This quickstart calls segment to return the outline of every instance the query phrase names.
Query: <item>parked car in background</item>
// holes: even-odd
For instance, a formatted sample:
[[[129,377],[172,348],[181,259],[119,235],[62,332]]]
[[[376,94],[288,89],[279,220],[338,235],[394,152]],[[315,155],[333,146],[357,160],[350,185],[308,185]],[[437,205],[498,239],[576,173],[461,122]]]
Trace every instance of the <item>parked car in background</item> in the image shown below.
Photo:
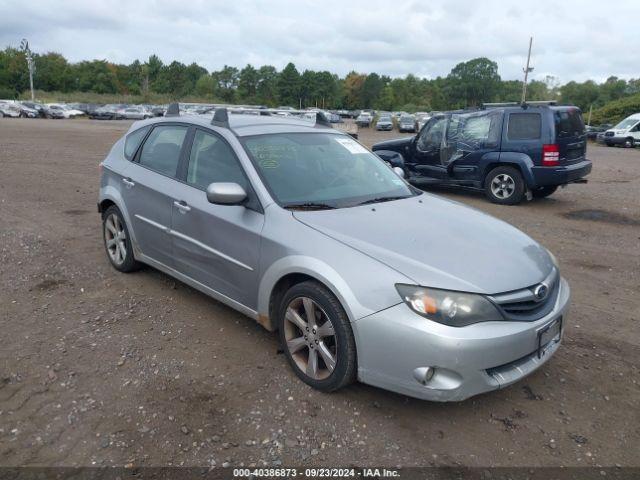
[[[419,132],[426,123],[431,117],[432,116],[428,113],[424,112],[419,112],[415,114],[416,124],[416,132]]]
[[[585,125],[585,130],[588,139],[593,140],[597,140],[598,134],[603,133],[608,129],[612,128],[612,124],[602,124],[597,126]]]
[[[557,106],[550,104],[532,104],[521,106],[506,106],[477,111],[440,114],[430,119],[418,135],[379,143],[373,146],[374,152],[394,166],[402,167],[408,179],[415,182],[467,187],[484,190],[488,199],[495,203],[511,205],[521,202],[524,198],[545,197],[554,193],[559,186],[571,183],[584,183],[592,168],[591,161],[586,158],[586,136],[581,112],[577,107]]]
[[[356,119],[355,122],[359,127],[369,127],[372,125],[373,121],[373,116],[368,112],[361,112]]]
[[[113,104],[107,104],[92,111],[89,115],[90,119],[105,120],[112,120],[123,119],[124,117],[122,113],[120,113],[121,109],[119,105]]]
[[[65,114],[64,110],[60,108],[51,108],[48,104],[44,104],[46,105],[43,105],[43,110],[45,118],[50,119],[61,119],[68,118]]]
[[[636,113],[626,118],[612,128],[604,132],[602,139],[603,143],[610,147],[612,146],[621,145],[628,148],[632,148],[640,144],[640,113]]]
[[[56,115],[61,115],[61,118],[65,118],[67,119],[76,117],[85,114],[83,112],[66,107],[65,105],[53,103],[50,103],[46,105],[50,112],[55,112]],[[59,116],[55,118],[60,118]]]
[[[390,114],[386,114],[388,115],[380,115],[376,123],[376,130],[381,131],[391,131],[393,128],[393,122],[392,118]]]
[[[38,102],[24,101],[22,101],[21,104],[28,108],[33,109],[37,111],[39,117],[44,118],[46,117],[46,107],[42,104]]]
[[[398,132],[416,132],[415,120],[414,116],[410,115],[402,115],[398,121]]]
[[[101,217],[105,254],[115,270],[125,273],[147,264],[228,305],[278,333],[283,354],[295,374],[311,387],[326,392],[337,390],[357,380],[418,398],[437,401],[458,401],[517,382],[545,364],[560,349],[571,291],[549,250],[509,224],[461,204],[420,191],[409,184],[370,151],[320,118],[315,124],[300,119],[228,114],[226,109],[218,109],[212,121],[203,116],[167,117],[136,122],[113,147],[102,163],[98,207]],[[242,355],[241,346],[232,343],[227,346]]]
[[[142,107],[135,106],[137,107],[129,107],[125,109],[122,114],[125,119],[141,120],[144,119],[151,118],[151,113]]]
[[[166,107],[157,105],[159,106],[153,106],[150,110],[153,117],[159,117],[164,116],[165,110],[166,112]]]
[[[20,117],[20,108],[12,101],[0,101],[0,117],[16,118]]]
[[[20,102],[16,102],[16,104],[20,111],[20,117],[25,118],[37,118],[41,115],[37,109],[26,106],[25,104]]]

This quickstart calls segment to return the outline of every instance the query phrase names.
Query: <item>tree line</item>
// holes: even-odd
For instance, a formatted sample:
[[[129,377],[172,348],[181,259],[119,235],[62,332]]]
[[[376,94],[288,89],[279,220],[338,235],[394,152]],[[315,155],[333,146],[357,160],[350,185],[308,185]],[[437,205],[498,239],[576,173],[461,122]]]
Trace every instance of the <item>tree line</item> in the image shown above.
[[[35,66],[34,88],[48,92],[91,92],[99,94],[137,95],[147,98],[156,93],[177,100],[192,96],[210,102],[299,107],[319,107],[335,109],[373,109],[416,111],[448,110],[478,106],[482,102],[521,101],[522,80],[501,80],[496,62],[483,57],[457,64],[447,76],[428,79],[409,74],[400,79],[374,73],[360,73],[353,71],[342,77],[328,71],[305,70],[300,72],[292,62],[281,70],[269,65],[257,67],[247,65],[241,69],[226,65],[221,70],[209,71],[196,63],[186,64],[176,61],[167,64],[154,54],[143,62],[137,60],[128,65],[99,60],[69,62],[61,53],[32,54]],[[554,100],[579,106],[584,112],[640,93],[640,79],[625,80],[612,76],[602,83],[593,81],[560,83],[556,77],[549,76],[544,81],[534,80],[527,85],[527,100]],[[25,51],[8,46],[0,52],[0,98],[16,98],[29,88],[29,76]]]

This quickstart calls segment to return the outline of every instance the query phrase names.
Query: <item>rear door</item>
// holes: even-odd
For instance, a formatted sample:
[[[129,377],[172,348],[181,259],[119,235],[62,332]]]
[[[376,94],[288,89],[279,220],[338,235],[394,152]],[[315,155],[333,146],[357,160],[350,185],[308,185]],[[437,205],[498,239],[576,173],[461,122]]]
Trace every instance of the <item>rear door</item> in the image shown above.
[[[584,125],[581,112],[578,108],[567,108],[553,110],[556,141],[555,142],[558,146],[560,164],[569,164],[584,160],[586,153],[587,136]]]
[[[155,125],[148,135],[144,143],[138,150],[134,159],[123,178],[122,192],[135,233],[135,238],[142,253],[150,258],[167,266],[173,266],[171,241],[168,234],[171,223],[171,207],[173,199],[171,193],[175,187],[177,170],[189,127],[183,124],[163,124]]]
[[[170,200],[172,239],[177,270],[204,285],[252,309],[256,309],[260,239],[264,218],[261,206],[231,146],[219,135],[211,131],[197,128],[189,152],[185,157],[179,181]],[[219,205],[210,203],[206,196],[206,187],[214,182],[231,182],[240,184],[249,195],[244,205]]]

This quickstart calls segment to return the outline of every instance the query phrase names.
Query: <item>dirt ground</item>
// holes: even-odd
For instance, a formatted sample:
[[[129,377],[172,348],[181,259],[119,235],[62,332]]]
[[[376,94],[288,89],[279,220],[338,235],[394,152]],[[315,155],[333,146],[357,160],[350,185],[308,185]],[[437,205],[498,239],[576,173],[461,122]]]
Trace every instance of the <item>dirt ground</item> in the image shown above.
[[[595,165],[589,183],[561,190],[550,198],[513,207],[495,206],[476,193],[445,191],[435,192],[495,215],[520,228],[554,252],[574,291],[563,347],[544,368],[514,386],[453,404],[428,403],[360,384],[330,395],[313,391],[297,379],[278,350],[277,337],[231,309],[150,268],[128,275],[117,273],[108,263],[101,241],[100,218],[96,211],[99,163],[113,143],[128,127],[128,122],[0,119],[0,465],[88,466],[93,465],[180,465],[477,466],[639,466],[640,424],[640,151],[589,146],[589,154]],[[361,130],[361,140],[366,144],[398,135]]]

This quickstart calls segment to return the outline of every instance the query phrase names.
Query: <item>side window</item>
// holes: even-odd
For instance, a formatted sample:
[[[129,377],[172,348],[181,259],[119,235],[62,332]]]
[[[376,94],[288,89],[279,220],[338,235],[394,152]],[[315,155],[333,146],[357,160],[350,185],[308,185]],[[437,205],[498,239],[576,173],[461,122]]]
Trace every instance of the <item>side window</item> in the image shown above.
[[[197,129],[192,145],[187,174],[187,183],[204,189],[213,182],[230,182],[237,183],[247,190],[248,186],[243,170],[230,146],[220,137]]]
[[[140,164],[167,176],[175,176],[179,161],[181,148],[188,129],[188,127],[184,126],[166,125],[168,126],[156,126],[152,131],[143,146],[139,160]]]
[[[513,113],[509,115],[507,136],[511,140],[535,140],[541,138],[541,115],[538,113]]]
[[[126,137],[124,149],[124,154],[127,159],[130,160],[132,159],[141,142],[149,130],[151,126],[147,126],[139,129],[131,133]]]
[[[439,150],[443,137],[447,120],[444,116],[443,118],[438,118],[432,121],[431,124],[424,128],[423,129],[418,139],[417,144],[418,150],[426,152],[429,151]]]

